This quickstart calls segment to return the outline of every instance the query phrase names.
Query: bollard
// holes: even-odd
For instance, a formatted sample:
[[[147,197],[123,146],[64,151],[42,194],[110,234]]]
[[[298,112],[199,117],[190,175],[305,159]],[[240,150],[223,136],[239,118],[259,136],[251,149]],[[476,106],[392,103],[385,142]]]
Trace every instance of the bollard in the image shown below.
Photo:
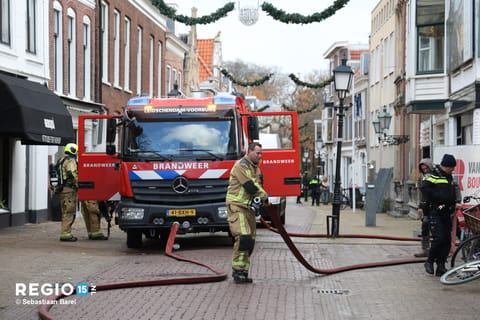
[[[367,184],[366,189],[365,202],[366,200],[365,207],[366,212],[365,219],[365,225],[368,226],[376,226],[376,210],[375,189],[375,185],[373,184]]]

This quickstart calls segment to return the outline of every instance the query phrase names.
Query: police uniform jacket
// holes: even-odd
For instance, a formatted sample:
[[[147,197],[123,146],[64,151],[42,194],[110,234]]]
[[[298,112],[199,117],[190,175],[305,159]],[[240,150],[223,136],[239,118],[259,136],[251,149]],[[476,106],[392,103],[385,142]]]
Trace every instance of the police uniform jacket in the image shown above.
[[[429,206],[430,211],[438,209],[452,212],[455,206],[456,200],[456,190],[452,176],[446,173],[437,166],[432,170],[431,174],[425,177],[422,181],[420,188],[422,192],[423,199]]]

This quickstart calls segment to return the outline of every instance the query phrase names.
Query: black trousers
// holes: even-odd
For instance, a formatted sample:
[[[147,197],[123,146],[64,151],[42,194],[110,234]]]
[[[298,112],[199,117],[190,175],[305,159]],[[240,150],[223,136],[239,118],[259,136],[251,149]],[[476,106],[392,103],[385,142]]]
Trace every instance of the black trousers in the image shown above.
[[[445,263],[447,259],[450,250],[451,242],[451,238],[452,220],[448,212],[439,213],[435,211],[430,212],[429,219],[430,232],[432,237],[431,247],[430,247],[428,259],[430,262]]]
[[[430,238],[430,224],[429,220],[430,220],[428,215],[423,215],[423,216],[421,219],[422,223],[421,224],[421,231],[422,241],[426,241],[429,242]]]

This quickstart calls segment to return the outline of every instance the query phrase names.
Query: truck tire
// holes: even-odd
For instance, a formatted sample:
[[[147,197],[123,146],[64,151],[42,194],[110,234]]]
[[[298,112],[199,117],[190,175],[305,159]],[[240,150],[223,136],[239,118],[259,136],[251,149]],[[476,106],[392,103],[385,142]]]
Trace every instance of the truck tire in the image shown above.
[[[127,247],[130,248],[137,249],[142,247],[142,234],[141,230],[132,229],[128,229],[130,230],[127,230]]]

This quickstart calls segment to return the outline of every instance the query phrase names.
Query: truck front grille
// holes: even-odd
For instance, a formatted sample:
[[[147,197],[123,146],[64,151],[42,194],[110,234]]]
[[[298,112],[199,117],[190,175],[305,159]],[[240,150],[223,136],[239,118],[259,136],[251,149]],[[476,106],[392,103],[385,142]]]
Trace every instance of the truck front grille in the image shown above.
[[[139,202],[167,205],[183,206],[193,204],[224,202],[225,200],[228,184],[228,179],[184,179],[175,183],[182,185],[174,190],[174,180],[141,180],[131,181],[134,199]],[[181,188],[184,183],[187,184],[186,188]]]

